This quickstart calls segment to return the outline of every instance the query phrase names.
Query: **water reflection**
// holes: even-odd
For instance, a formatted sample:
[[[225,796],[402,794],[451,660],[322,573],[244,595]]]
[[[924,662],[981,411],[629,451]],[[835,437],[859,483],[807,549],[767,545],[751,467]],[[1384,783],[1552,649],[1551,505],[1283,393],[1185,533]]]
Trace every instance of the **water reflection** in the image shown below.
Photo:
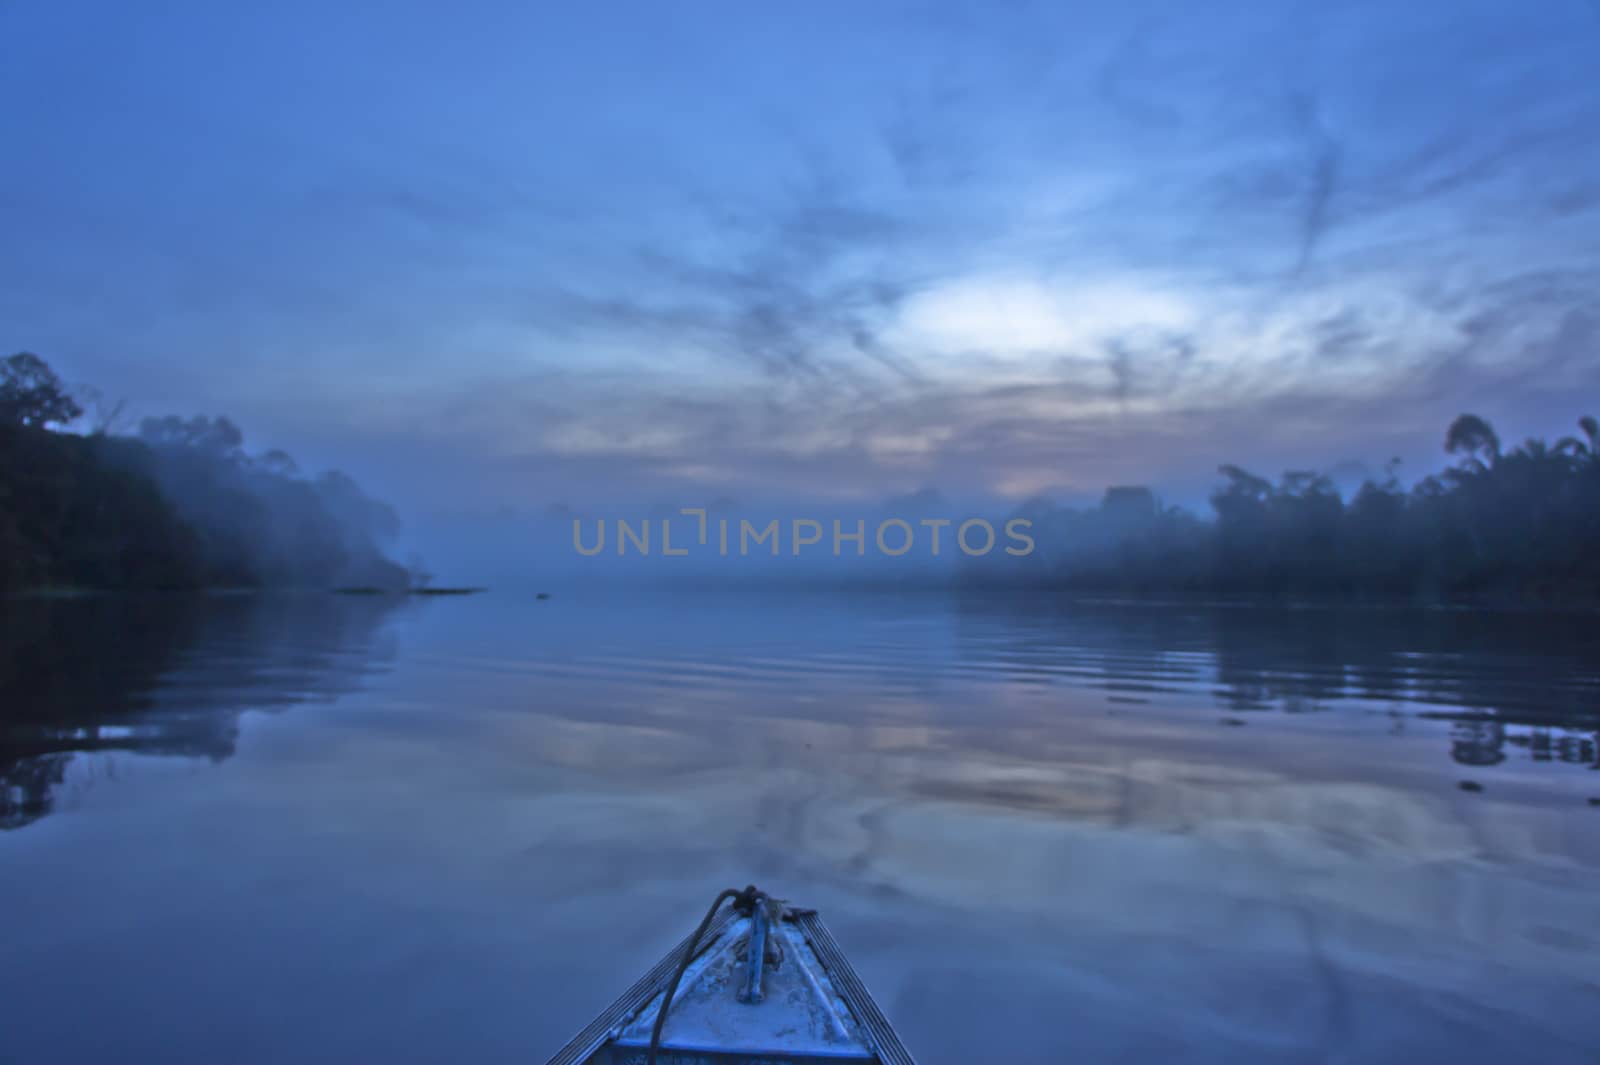
[[[20,828],[50,812],[75,754],[125,752],[222,760],[232,756],[244,710],[272,711],[311,700],[330,701],[359,687],[362,677],[393,656],[393,644],[378,637],[395,600],[334,598],[320,595],[236,596],[149,595],[0,601],[0,828]]]
[[[693,692],[692,707],[675,709],[677,729],[687,713],[718,723],[726,709],[786,719],[790,731],[832,706],[848,705],[852,719],[883,718],[925,731],[964,722],[970,703],[952,699],[952,686],[974,684],[1043,691],[1065,686],[1101,691],[1109,714],[1135,715],[1161,700],[1216,706],[1221,724],[1244,725],[1261,713],[1384,712],[1402,732],[1408,720],[1448,723],[1444,752],[1463,768],[1491,769],[1519,749],[1533,762],[1600,768],[1600,652],[1590,618],[1444,610],[1286,609],[1103,602],[1055,603],[977,596],[935,602],[879,597],[792,600],[781,606],[753,598],[720,601],[684,620],[660,607],[612,604],[578,614],[565,642],[518,649],[511,659],[474,658],[480,668],[518,671],[576,720],[622,725],[653,713],[627,697],[639,687]],[[233,754],[240,713],[338,698],[394,656],[382,626],[397,600],[312,596],[152,597],[10,601],[0,613],[0,827],[18,828],[48,813],[75,753],[124,751],[222,760]],[[1018,704],[1007,707],[1007,729],[962,738],[978,747],[1023,741],[1031,758],[1078,738],[1024,725],[1030,711]],[[985,785],[992,800],[1027,807],[1040,801],[1024,787]],[[473,605],[498,630],[484,645],[504,644],[505,605]],[[876,619],[858,632],[851,626],[856,616]]]
[[[0,882],[12,966],[0,970],[0,1001],[35,1023],[0,1050],[27,1061],[98,1062],[128,1052],[169,1062],[272,1061],[539,1061],[697,920],[709,888],[754,881],[818,906],[925,1065],[977,1061],[1522,1061],[1592,1064],[1600,813],[1593,811],[1595,649],[1584,626],[1549,617],[972,600],[909,596],[714,595],[595,598],[567,592],[545,603],[498,594],[387,612],[378,601],[62,604],[4,630],[5,765],[22,831],[0,835],[0,867],[28,869]],[[332,696],[339,702],[254,721],[242,713]],[[80,796],[87,763],[117,770]]]
[[[1035,678],[1067,678],[1120,693],[1183,694],[1209,685],[1215,705],[1231,713],[1273,711],[1291,714],[1381,708],[1426,720],[1452,723],[1449,755],[1463,766],[1493,766],[1505,760],[1507,746],[1526,749],[1534,760],[1600,768],[1600,640],[1591,615],[1381,608],[1278,608],[1081,602],[1067,605],[973,598],[961,602],[964,650],[976,669],[996,662]],[[1112,694],[1107,701],[1137,705],[1148,700]]]

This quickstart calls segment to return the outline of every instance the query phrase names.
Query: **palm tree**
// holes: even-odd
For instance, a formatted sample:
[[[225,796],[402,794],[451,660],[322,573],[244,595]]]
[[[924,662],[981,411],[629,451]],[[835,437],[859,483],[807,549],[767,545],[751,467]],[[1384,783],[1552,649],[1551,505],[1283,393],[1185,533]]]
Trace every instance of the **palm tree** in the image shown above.
[[[1562,438],[1556,445],[1557,450],[1593,461],[1600,460],[1600,422],[1593,416],[1583,416],[1578,422],[1586,437],[1586,441],[1570,436]]]
[[[1500,442],[1498,436],[1487,421],[1475,414],[1462,414],[1453,421],[1447,431],[1444,448],[1447,453],[1467,455],[1469,465],[1480,470],[1496,464],[1500,457]],[[1488,457],[1486,462],[1480,458],[1480,454]]]

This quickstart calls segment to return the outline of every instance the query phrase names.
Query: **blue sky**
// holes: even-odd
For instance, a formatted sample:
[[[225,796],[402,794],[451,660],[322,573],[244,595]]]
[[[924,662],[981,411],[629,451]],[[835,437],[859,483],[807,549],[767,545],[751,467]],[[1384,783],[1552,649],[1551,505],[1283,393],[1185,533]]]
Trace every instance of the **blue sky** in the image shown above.
[[[1133,480],[1199,499],[1220,461],[1277,470],[1405,458],[1413,475],[1434,467],[1447,419],[1473,409],[1510,436],[1565,433],[1600,401],[1600,8],[1587,2],[944,4],[101,3],[0,0],[0,233],[0,347],[32,350],[139,413],[229,414],[255,447],[283,447],[310,465],[340,465],[406,510],[734,498],[875,499],[933,484],[954,497],[1072,496]]]

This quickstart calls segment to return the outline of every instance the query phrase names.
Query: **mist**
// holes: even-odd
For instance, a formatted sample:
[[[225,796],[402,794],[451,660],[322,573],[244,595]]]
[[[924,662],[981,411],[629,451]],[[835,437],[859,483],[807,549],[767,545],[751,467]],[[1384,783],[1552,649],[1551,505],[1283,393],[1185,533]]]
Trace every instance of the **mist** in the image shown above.
[[[202,588],[210,589],[359,587],[374,590],[403,590],[424,579],[420,564],[408,572],[384,554],[399,534],[400,522],[392,508],[367,496],[351,477],[335,470],[305,477],[287,452],[249,453],[241,430],[226,417],[145,418],[135,436],[117,434],[108,423],[85,422],[86,433],[72,427],[88,418],[86,408],[43,359],[25,351],[0,361],[0,516],[0,590]]]
[[[201,564],[214,582],[250,586],[267,585],[408,587],[410,575],[383,553],[400,535],[400,519],[390,506],[367,497],[352,478],[336,469],[306,476],[287,453],[278,449],[254,455],[245,449],[243,432],[226,417],[145,418],[136,437],[144,449],[124,451],[130,467],[152,478],[183,520],[198,533]]]
[[[1169,503],[1147,485],[1112,486],[1085,503],[1038,497],[1008,507],[980,497],[953,499],[932,488],[870,504],[741,502],[727,497],[697,503],[580,507],[558,502],[536,510],[437,516],[414,535],[432,557],[454,558],[470,581],[519,589],[600,585],[696,584],[990,587],[1055,595],[1071,592],[1424,600],[1583,601],[1600,592],[1592,541],[1600,524],[1600,440],[1589,416],[1557,439],[1536,438],[1503,447],[1490,422],[1462,414],[1439,437],[1444,467],[1407,479],[1397,458],[1375,473],[1347,462],[1267,476],[1223,462],[1205,505]]]
[[[0,0],[0,779],[1,997],[6,1061],[367,1062],[657,1061],[1186,1062],[1198,1065],[1508,1061],[1595,1065],[1600,835],[1600,0],[1158,0],[673,3]]]

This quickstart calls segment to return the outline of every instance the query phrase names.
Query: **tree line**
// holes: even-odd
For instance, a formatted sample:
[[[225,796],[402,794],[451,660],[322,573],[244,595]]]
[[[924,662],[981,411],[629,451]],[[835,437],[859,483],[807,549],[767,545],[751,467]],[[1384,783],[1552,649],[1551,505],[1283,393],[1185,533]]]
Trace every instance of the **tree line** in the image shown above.
[[[1492,426],[1481,417],[1465,413],[1450,423],[1443,442],[1453,464],[1406,489],[1396,477],[1396,461],[1346,499],[1329,476],[1313,471],[1289,471],[1275,482],[1233,464],[1219,467],[1222,483],[1210,496],[1211,520],[1162,503],[1147,487],[1110,488],[1097,508],[1073,509],[1034,500],[1015,513],[1033,520],[1040,558],[974,564],[965,575],[970,581],[1122,592],[1454,600],[1500,599],[1591,602],[1600,597],[1600,422],[1582,417],[1577,434],[1549,442],[1535,438],[1506,450]]]
[[[391,508],[366,496],[350,477],[335,471],[307,478],[284,452],[247,453],[240,429],[225,417],[145,418],[135,435],[114,435],[105,425],[84,434],[69,430],[84,414],[83,406],[42,358],[21,352],[0,362],[0,592],[39,587],[164,588],[364,585],[404,588],[407,572],[386,557],[383,548],[399,531]]]

